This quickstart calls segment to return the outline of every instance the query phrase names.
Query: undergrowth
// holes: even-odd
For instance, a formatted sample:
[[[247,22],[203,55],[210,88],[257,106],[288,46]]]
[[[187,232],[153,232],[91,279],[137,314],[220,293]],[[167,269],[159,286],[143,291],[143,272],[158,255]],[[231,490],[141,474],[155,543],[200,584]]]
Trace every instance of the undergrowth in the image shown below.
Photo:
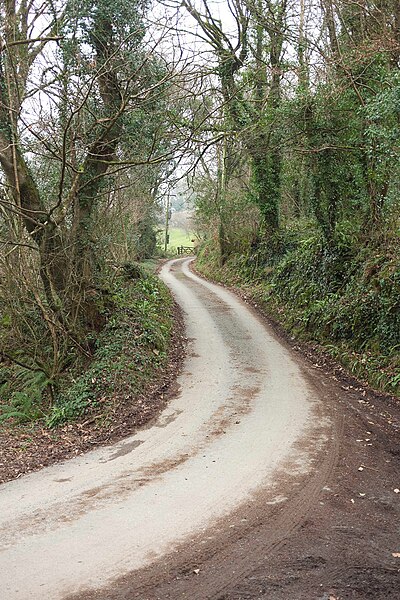
[[[274,263],[270,260],[255,260],[254,256],[233,254],[222,267],[219,262],[219,256],[214,244],[205,243],[199,255],[197,269],[205,275],[228,285],[238,287],[254,298],[293,335],[304,340],[317,342],[338,361],[356,376],[369,382],[373,387],[400,395],[400,259],[396,250],[397,240],[390,243],[386,240],[384,248],[379,245],[358,248],[343,242],[330,250],[319,235],[312,234],[307,238],[301,238],[296,245],[291,242],[286,252]]]
[[[168,290],[155,276],[135,267],[134,278],[129,277],[129,271],[125,271],[125,277],[117,277],[103,294],[100,309],[104,317],[105,325],[94,341],[94,350],[91,358],[74,362],[56,383],[48,380],[41,371],[33,372],[18,365],[3,366],[0,370],[0,421],[19,423],[41,421],[45,426],[54,427],[69,421],[93,416],[104,421],[109,413],[119,404],[134,402],[158,370],[166,363],[173,322],[172,310],[173,302]]]

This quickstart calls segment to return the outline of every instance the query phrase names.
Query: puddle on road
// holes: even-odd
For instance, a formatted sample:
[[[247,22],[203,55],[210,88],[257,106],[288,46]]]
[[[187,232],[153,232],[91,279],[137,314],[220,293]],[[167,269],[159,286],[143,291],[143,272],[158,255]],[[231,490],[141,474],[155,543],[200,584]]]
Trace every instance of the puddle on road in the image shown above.
[[[172,414],[162,416],[154,425],[156,427],[163,428],[165,427],[174,421],[183,411],[179,409],[178,409],[171,413]]]
[[[118,451],[113,454],[106,460],[100,462],[107,462],[111,461],[128,454],[143,443],[144,443],[144,440],[135,440],[124,444]]]

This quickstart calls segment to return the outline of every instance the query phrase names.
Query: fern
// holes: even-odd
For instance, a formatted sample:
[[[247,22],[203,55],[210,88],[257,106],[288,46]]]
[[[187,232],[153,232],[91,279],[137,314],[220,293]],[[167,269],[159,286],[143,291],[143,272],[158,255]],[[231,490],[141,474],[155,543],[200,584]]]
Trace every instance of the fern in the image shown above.
[[[32,371],[20,367],[16,367],[11,378],[0,386],[0,397],[6,399],[8,402],[0,405],[0,423],[13,418],[17,423],[23,423],[33,421],[44,415],[41,406],[43,400],[43,396],[48,386],[53,382],[41,371]]]

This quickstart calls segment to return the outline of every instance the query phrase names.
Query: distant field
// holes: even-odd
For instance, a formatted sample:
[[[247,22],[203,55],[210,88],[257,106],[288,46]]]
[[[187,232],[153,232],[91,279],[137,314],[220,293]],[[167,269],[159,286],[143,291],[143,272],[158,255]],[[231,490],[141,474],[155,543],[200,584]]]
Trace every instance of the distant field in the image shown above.
[[[193,246],[193,242],[190,240],[194,239],[193,234],[187,233],[184,229],[176,228],[171,228],[169,232],[170,238],[168,249],[170,250],[179,246]]]

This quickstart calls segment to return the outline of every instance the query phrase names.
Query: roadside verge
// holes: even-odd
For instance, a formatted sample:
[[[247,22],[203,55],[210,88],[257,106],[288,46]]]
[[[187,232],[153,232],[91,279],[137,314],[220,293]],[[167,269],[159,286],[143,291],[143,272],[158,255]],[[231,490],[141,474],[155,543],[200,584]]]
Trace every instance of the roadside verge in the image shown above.
[[[118,321],[118,331],[112,329],[99,347],[100,360],[95,364],[96,358],[82,370],[80,378],[71,381],[69,402],[75,402],[84,387],[92,387],[82,414],[77,419],[68,419],[53,427],[47,426],[45,418],[26,423],[4,422],[0,425],[0,484],[59,461],[80,455],[89,450],[124,438],[150,422],[163,410],[174,391],[174,383],[181,367],[185,344],[184,327],[181,311],[164,284],[150,276],[148,289],[141,289],[135,300],[145,322],[141,324],[135,314],[123,306],[122,320]],[[162,316],[163,338],[166,347],[161,349],[160,341],[155,340],[147,314],[150,308]],[[120,348],[115,352],[114,347],[121,332]],[[111,349],[107,354],[107,343]],[[63,406],[56,406],[57,411]]]

